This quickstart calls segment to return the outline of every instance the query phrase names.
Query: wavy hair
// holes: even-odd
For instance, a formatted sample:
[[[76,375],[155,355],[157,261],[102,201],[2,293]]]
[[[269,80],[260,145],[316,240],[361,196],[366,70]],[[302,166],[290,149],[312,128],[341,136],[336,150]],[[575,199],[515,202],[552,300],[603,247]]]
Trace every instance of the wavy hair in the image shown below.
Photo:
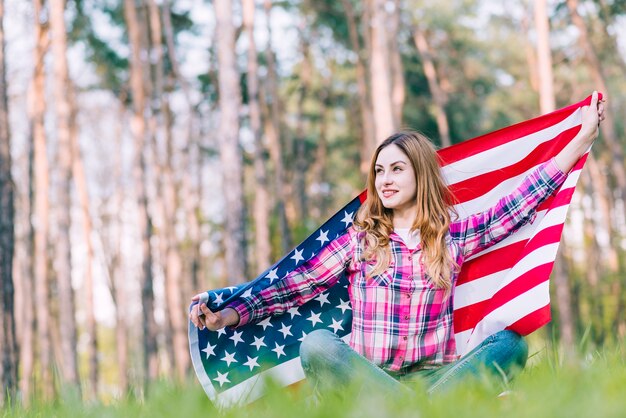
[[[371,159],[367,182],[367,198],[357,213],[354,224],[357,230],[365,233],[361,238],[364,242],[363,260],[376,261],[370,275],[375,276],[388,268],[391,256],[389,237],[393,230],[393,211],[384,207],[375,187],[376,174],[375,167],[378,156],[382,149],[392,144],[398,146],[408,158],[414,170],[416,185],[416,201],[417,213],[410,230],[419,231],[422,247],[424,268],[436,287],[451,291],[451,274],[459,268],[448,250],[445,241],[451,220],[452,205],[455,201],[452,193],[444,182],[439,163],[439,157],[431,141],[419,132],[405,131],[392,135],[379,145]]]

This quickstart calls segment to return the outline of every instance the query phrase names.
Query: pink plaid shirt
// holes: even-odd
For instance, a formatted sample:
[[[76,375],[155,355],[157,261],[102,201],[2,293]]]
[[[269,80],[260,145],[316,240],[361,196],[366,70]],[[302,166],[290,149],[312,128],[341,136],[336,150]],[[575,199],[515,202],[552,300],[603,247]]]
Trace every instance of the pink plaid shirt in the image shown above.
[[[421,244],[412,250],[408,249],[400,237],[394,232],[390,236],[391,261],[387,270],[374,277],[366,278],[374,263],[370,261],[362,261],[364,234],[351,227],[345,234],[332,241],[317,255],[285,277],[252,297],[228,305],[240,314],[239,327],[249,322],[257,322],[271,315],[283,313],[294,306],[302,305],[334,285],[344,271],[349,279],[349,291],[353,314],[352,330],[350,344],[353,349],[384,369],[393,372],[408,369],[436,367],[457,360],[453,327],[453,296],[445,297],[445,291],[434,287],[423,266]],[[529,174],[513,193],[501,199],[490,209],[452,223],[446,241],[448,250],[460,267],[464,259],[500,241],[532,218],[538,205],[561,185],[566,176],[551,159]],[[453,274],[453,287],[459,274]]]

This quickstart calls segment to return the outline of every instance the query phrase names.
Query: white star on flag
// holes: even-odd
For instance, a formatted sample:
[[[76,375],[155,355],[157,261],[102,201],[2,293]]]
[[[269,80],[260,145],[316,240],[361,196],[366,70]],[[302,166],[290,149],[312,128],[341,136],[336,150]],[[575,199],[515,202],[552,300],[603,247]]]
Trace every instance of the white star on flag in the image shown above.
[[[216,293],[215,300],[214,299],[213,304],[218,305],[223,303],[223,293],[218,293],[217,295]]]
[[[320,307],[321,307],[325,304],[330,304],[330,303],[328,299],[329,295],[327,292],[324,292],[314,299],[316,300],[320,303]]]
[[[243,298],[248,298],[252,296],[252,288],[248,288],[241,296]]]
[[[281,322],[282,328],[278,331],[282,333],[285,339],[286,339],[288,335],[293,335],[290,331],[291,326],[286,326],[283,322],[282,324]]]
[[[220,329],[219,328],[216,332],[218,333],[218,338],[221,337],[221,336],[226,334],[226,331],[225,327]]]
[[[255,336],[254,339],[255,339],[254,343],[251,343],[251,345],[256,347],[257,350],[259,350],[261,346],[263,346],[267,347],[267,346],[264,342],[264,336],[260,338],[259,338]]]
[[[257,325],[262,326],[264,331],[268,327],[272,327],[274,326],[270,323],[271,317],[269,317],[264,320],[258,323]]]
[[[230,287],[226,287],[225,289],[230,291],[232,293],[238,288],[234,286],[228,286]]]
[[[337,333],[338,330],[343,330],[343,328],[341,324],[341,320],[335,320],[333,317],[332,322],[332,324],[328,326],[328,327],[333,329],[334,333]]]
[[[232,339],[235,347],[240,342],[244,342],[244,341],[241,337],[241,336],[243,333],[243,331],[238,332],[236,331],[235,330],[233,336],[230,337],[231,341]]]
[[[224,383],[230,383],[230,381],[227,376],[228,376],[228,372],[224,374],[222,374],[219,372],[217,372],[219,377],[212,379],[220,383],[220,387],[223,386]]]
[[[347,301],[342,301],[344,300],[340,298],[340,302],[342,302],[336,307],[342,310],[342,314],[345,313],[346,310],[352,310],[349,300]]]
[[[322,323],[324,322],[320,319],[321,313],[317,313],[311,312],[311,316],[308,318],[306,319],[312,322],[312,326],[315,327],[315,325],[317,322]]]
[[[302,257],[303,250],[298,250],[297,247],[294,251],[294,255],[291,257],[289,257],[295,261],[295,264],[298,264],[299,260],[300,261],[305,259]]]
[[[353,212],[348,213],[347,211],[344,211],[344,218],[340,221],[345,223],[345,227],[346,227],[353,222]]]
[[[207,347],[205,349],[201,350],[206,353],[206,358],[208,359],[211,355],[215,355],[215,353],[214,349],[215,349],[217,345],[212,345],[209,343],[207,343]]]
[[[292,319],[296,316],[301,316],[301,314],[299,312],[299,307],[293,307],[289,309],[288,312],[291,316],[291,320]]]
[[[286,355],[284,351],[284,349],[285,345],[279,345],[276,343],[275,342],[276,347],[270,351],[273,351],[277,354],[277,358],[280,358],[281,355]]]
[[[278,268],[274,268],[276,269],[273,269],[264,277],[270,279],[270,283],[273,283],[274,280],[278,280],[279,278],[277,274]]]
[[[254,367],[260,367],[260,366],[257,361],[258,359],[258,357],[250,358],[252,357],[247,356],[248,361],[242,364],[249,367],[250,367],[250,371],[252,371]]]
[[[297,340],[301,342],[304,340],[304,339],[308,334],[303,331],[302,332],[302,337],[298,339]]]
[[[228,367],[230,367],[230,364],[234,362],[239,362],[233,357],[235,356],[235,352],[234,352],[231,354],[225,351],[225,357],[220,360],[227,362]]]
[[[320,230],[320,234],[318,238],[315,239],[321,242],[319,244],[323,246],[325,242],[329,241],[328,236],[328,230],[326,231]]]

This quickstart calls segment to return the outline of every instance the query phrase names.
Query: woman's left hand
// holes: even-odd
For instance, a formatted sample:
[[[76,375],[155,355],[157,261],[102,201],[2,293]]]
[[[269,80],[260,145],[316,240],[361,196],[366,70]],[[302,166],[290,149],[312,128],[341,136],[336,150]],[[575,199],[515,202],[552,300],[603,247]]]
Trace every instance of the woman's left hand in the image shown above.
[[[558,167],[565,173],[569,172],[573,166],[588,149],[599,134],[599,125],[605,118],[604,110],[605,110],[604,104],[605,100],[598,100],[598,92],[594,91],[591,98],[590,105],[582,107],[582,121],[580,130],[576,136],[555,157],[555,161]]]
[[[605,99],[599,100],[597,91],[593,91],[590,105],[582,107],[582,124],[580,134],[585,138],[587,143],[590,144],[598,137],[600,123],[605,119],[604,110],[604,105]]]

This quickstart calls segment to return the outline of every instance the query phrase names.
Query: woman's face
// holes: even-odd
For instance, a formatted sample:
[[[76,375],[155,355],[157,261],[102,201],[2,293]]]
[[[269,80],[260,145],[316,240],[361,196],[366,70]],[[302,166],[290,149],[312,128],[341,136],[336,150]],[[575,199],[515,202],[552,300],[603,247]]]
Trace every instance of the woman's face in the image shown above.
[[[414,170],[406,154],[395,144],[391,144],[381,150],[377,158],[375,168],[375,184],[377,193],[385,208],[391,209],[395,211],[401,211],[412,208],[416,205],[416,183]]]

